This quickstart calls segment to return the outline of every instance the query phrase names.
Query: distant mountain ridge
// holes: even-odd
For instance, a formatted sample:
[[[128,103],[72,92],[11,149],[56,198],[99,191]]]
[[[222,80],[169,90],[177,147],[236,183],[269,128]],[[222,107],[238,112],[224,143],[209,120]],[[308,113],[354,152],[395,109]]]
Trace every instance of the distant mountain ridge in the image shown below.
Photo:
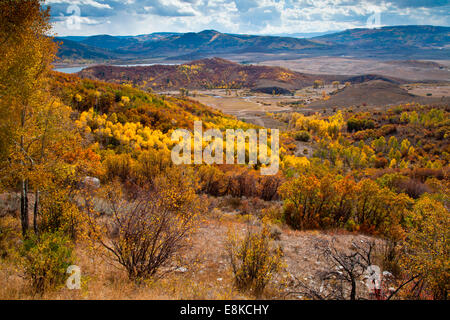
[[[396,27],[385,27],[374,29],[360,28],[362,29],[352,29],[337,33],[315,37],[314,40],[324,41],[335,44],[340,44],[357,48],[363,48],[370,47],[374,49],[383,49],[396,47],[413,48],[421,48],[438,49],[444,47],[450,47],[450,27],[428,26],[398,26]]]
[[[78,60],[105,60],[118,58],[115,54],[105,49],[87,45],[79,41],[76,41],[63,38],[55,38],[55,41],[60,44],[58,52],[58,56],[63,59]]]
[[[396,27],[385,27],[377,29],[353,29],[308,39],[288,37],[248,35],[220,33],[214,30],[207,30],[196,33],[157,33],[146,35],[117,37],[106,35],[100,35],[88,37],[69,37],[56,39],[63,42],[58,55],[63,59],[75,59],[79,58],[103,60],[108,59],[124,60],[149,59],[153,58],[190,60],[217,56],[253,54],[286,54],[304,56],[363,56],[408,59],[416,58],[431,59],[448,58],[450,54],[450,27],[420,26],[398,26]]]
[[[102,35],[89,37],[78,42],[81,45],[107,50],[112,50],[109,54],[113,54],[118,58],[137,58],[168,57],[179,56],[196,53],[199,54],[211,54],[253,52],[276,52],[290,50],[299,50],[311,48],[324,48],[329,46],[329,45],[304,39],[285,37],[241,35],[225,34],[212,30],[206,30],[198,33],[191,33],[175,34],[171,33],[146,35],[120,38],[106,35]],[[58,39],[64,42],[64,37]],[[62,48],[64,51],[64,43]]]

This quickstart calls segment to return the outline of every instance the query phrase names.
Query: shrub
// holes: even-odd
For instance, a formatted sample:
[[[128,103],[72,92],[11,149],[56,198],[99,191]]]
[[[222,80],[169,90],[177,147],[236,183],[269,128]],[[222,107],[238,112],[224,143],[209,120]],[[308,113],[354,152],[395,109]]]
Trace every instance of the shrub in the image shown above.
[[[241,202],[241,214],[244,215],[248,215],[252,213],[253,212],[253,208],[250,205],[249,201],[248,200],[244,200],[242,201]]]
[[[375,168],[384,168],[388,166],[388,160],[386,158],[382,157],[377,157],[375,160],[374,164]]]
[[[443,140],[449,131],[447,128],[440,128],[434,133],[434,137],[438,140]]]
[[[423,194],[432,192],[431,188],[424,183],[417,179],[413,179],[409,177],[404,176],[399,173],[390,173],[384,175],[376,180],[381,185],[389,188],[397,193],[405,193],[412,198],[415,199],[419,198]]]
[[[272,278],[274,274],[278,273],[282,267],[282,252],[280,247],[272,249],[270,245],[270,231],[266,226],[259,232],[251,232],[250,229],[243,240],[238,240],[235,234],[230,233],[227,242],[227,251],[234,278],[234,283],[239,290],[248,291],[252,291],[253,294],[258,297],[262,294],[265,288]]]
[[[358,131],[352,134],[353,139],[357,140],[357,141],[361,140],[365,140],[378,137],[377,133],[375,130],[371,129],[367,129],[367,130]]]
[[[333,201],[337,193],[335,186],[330,175],[322,179],[312,175],[310,176],[302,175],[290,181],[287,182],[280,187],[280,193],[284,201],[284,218],[287,224],[296,229],[302,229],[317,228],[323,226],[323,219],[331,214]]]
[[[139,156],[133,169],[133,173],[136,178],[141,184],[145,184],[153,181],[156,177],[164,172],[167,168],[171,167],[172,164],[169,152],[164,150],[159,151],[157,150],[152,150],[148,151],[143,151]]]
[[[123,182],[128,180],[130,178],[132,171],[133,160],[129,154],[123,154],[119,155],[110,155],[105,159],[104,164],[106,171],[106,177],[110,182],[116,178],[120,178]]]
[[[284,221],[283,214],[283,210],[281,206],[279,205],[271,205],[271,206],[262,210],[262,221],[266,223],[273,224],[277,224],[281,225]]]
[[[306,142],[310,141],[311,137],[310,133],[306,131],[299,131],[295,133],[295,140],[300,141]]]
[[[7,216],[7,217],[0,218],[0,258],[6,258],[10,254],[14,247],[16,241],[19,237],[18,227],[17,225],[17,221],[12,217]]]
[[[375,122],[371,119],[362,119],[354,117],[351,118],[347,120],[347,128],[348,132],[358,131],[363,130],[370,129],[374,129],[375,127]]]
[[[281,239],[282,231],[280,227],[276,225],[272,225],[270,229],[270,238],[274,240],[279,240]]]
[[[70,195],[67,189],[55,187],[48,190],[47,192],[43,194],[40,206],[40,220],[39,229],[41,233],[61,231],[75,239],[78,230],[80,214],[77,207]]]
[[[180,175],[178,181],[175,177],[164,178],[158,177],[155,182],[154,187],[150,190],[141,189],[136,192],[135,198],[127,200],[120,190],[120,185],[114,184],[107,189],[105,197],[111,206],[112,214],[111,219],[102,219],[94,209],[91,199],[86,199],[86,207],[89,229],[91,233],[90,238],[97,242],[111,254],[110,258],[124,267],[128,273],[130,280],[139,281],[154,276],[161,268],[170,262],[174,254],[180,250],[185,244],[186,239],[193,230],[196,224],[196,219],[202,207],[196,194],[196,190],[188,175]]]
[[[218,196],[222,194],[223,184],[223,172],[214,166],[203,166],[199,168],[198,174],[200,181],[201,186],[201,190],[205,193],[214,196]]]
[[[379,246],[376,251],[376,257],[380,262],[382,269],[391,272],[396,278],[400,278],[402,274],[402,269],[400,265],[401,251],[401,247],[398,242],[391,239],[386,238]]]
[[[373,180],[363,179],[357,183],[351,178],[340,179],[329,174],[323,177],[302,175],[291,180],[282,185],[280,189],[281,196],[284,201],[284,220],[291,227],[298,230],[337,227],[346,227],[351,230],[357,230],[362,226],[366,232],[377,232],[389,234],[396,232],[407,208],[411,204],[411,199],[402,193],[398,195],[386,188],[378,186]]]
[[[368,231],[375,230],[393,238],[401,237],[402,230],[400,224],[407,212],[413,200],[404,194],[397,194],[391,191],[387,188],[380,187],[375,181],[368,179],[362,179],[357,185],[355,191],[357,194],[357,201],[355,205],[355,221],[362,227],[362,231]]]
[[[434,299],[448,299],[450,275],[449,268],[449,260],[448,243],[449,235],[450,214],[443,204],[435,200],[428,196],[425,196],[416,202],[412,211],[407,220],[407,229],[405,249],[406,253],[402,256],[401,263],[404,269],[412,275],[418,275],[425,284],[425,290],[429,290]]]
[[[0,194],[0,217],[3,217],[9,215],[14,216],[20,209],[20,198],[15,194],[11,194],[3,193],[5,194]]]
[[[379,137],[383,136],[387,136],[391,134],[393,134],[397,132],[397,130],[396,126],[392,124],[387,124],[389,125],[384,125],[379,129],[377,131],[377,136]]]
[[[66,278],[66,270],[71,265],[73,260],[72,251],[72,247],[68,237],[61,232],[45,233],[39,236],[32,234],[24,242],[20,252],[22,257],[21,262],[24,268],[26,277],[31,281],[31,285],[36,293],[42,293],[59,285],[63,284]]]
[[[396,185],[398,191],[405,193],[412,198],[416,199],[423,195],[425,193],[430,193],[433,191],[426,184],[414,179],[409,178],[404,180],[399,181],[397,187]]]
[[[260,182],[260,195],[263,200],[267,201],[276,200],[278,197],[278,189],[282,182],[282,177],[279,175],[274,175],[272,176],[265,176],[261,177]]]

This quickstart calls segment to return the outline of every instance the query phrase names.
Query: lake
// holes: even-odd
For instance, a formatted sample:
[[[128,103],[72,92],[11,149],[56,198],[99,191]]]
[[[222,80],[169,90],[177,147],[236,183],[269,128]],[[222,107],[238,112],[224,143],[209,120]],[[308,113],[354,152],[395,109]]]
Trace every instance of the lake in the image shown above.
[[[83,70],[84,69],[88,67],[89,66],[81,66],[79,67],[72,67],[56,68],[53,70],[60,72],[70,74],[76,73]]]
[[[77,67],[66,67],[56,68],[53,70],[60,72],[70,74],[77,73],[90,66],[79,66]],[[123,67],[132,67],[143,66],[162,65],[178,65],[175,63],[152,63],[150,64],[138,64],[118,65],[114,65],[112,66]]]

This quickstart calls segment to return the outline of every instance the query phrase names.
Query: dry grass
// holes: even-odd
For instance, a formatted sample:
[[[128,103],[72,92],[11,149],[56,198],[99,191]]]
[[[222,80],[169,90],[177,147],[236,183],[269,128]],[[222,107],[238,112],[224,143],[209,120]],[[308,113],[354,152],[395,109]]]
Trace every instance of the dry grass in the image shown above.
[[[161,278],[147,281],[138,285],[129,280],[125,271],[117,265],[113,265],[97,250],[91,250],[81,244],[77,244],[75,253],[76,261],[82,272],[82,290],[69,290],[63,286],[41,296],[33,295],[30,287],[12,260],[0,260],[0,299],[40,299],[63,300],[82,299],[95,300],[99,299],[114,300],[158,300],[185,299],[202,300],[233,299],[254,299],[251,295],[242,294],[233,287],[233,280],[225,249],[228,230],[244,233],[249,226],[249,217],[238,214],[227,214],[218,209],[210,213],[202,222],[196,233],[188,239],[188,245],[176,255],[173,263],[170,267],[171,271]],[[300,232],[283,227],[279,243],[283,249],[286,268],[280,275],[275,278],[266,290],[263,299],[277,299],[283,297],[285,293],[290,291],[289,283],[292,274],[299,278],[313,281],[315,274],[323,265],[315,250],[314,245],[317,240],[337,238],[340,246],[345,247],[354,239],[359,240],[365,237],[338,231],[324,233],[316,231]],[[251,222],[251,227],[259,226],[255,217]]]
[[[195,300],[212,299],[241,299],[252,298],[243,296],[233,288],[231,276],[221,247],[222,239],[211,241],[216,229],[213,225],[219,221],[204,221],[197,234],[190,238],[188,246],[174,258],[174,262],[170,269],[175,270],[158,279],[149,280],[144,283],[136,284],[129,280],[125,271],[118,266],[113,264],[98,250],[92,250],[78,243],[75,251],[76,263],[82,270],[82,290],[70,290],[64,287],[58,288],[41,296],[33,295],[30,285],[25,279],[20,269],[16,266],[13,258],[0,261],[0,299],[5,300],[30,299],[40,299],[63,300],[81,299],[96,300],[100,299],[115,300],[150,300],[191,299]]]

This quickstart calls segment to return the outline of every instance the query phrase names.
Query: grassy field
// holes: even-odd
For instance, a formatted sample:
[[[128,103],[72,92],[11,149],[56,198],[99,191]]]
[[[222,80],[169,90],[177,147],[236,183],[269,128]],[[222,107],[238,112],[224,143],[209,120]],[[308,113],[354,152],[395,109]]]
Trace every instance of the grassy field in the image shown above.
[[[425,97],[426,96],[430,96],[437,98],[445,97],[449,97],[450,95],[450,85],[446,83],[441,83],[443,84],[413,84],[405,85],[404,88],[408,90],[409,93],[416,95]]]

